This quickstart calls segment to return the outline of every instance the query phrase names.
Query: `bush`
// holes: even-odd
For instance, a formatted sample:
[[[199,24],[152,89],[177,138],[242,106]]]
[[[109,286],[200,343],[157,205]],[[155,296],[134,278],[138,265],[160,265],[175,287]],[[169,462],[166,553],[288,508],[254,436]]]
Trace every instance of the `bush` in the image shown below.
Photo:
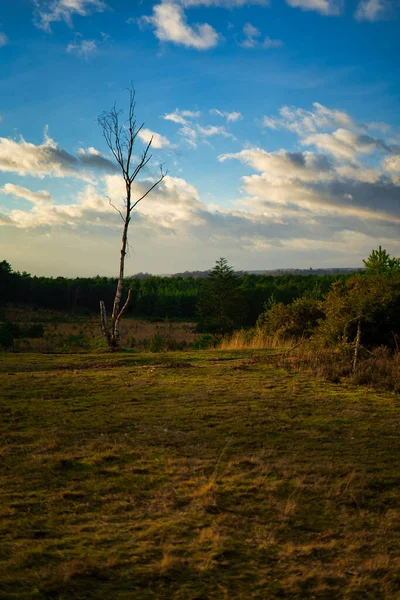
[[[205,350],[210,348],[214,346],[214,336],[211,335],[206,333],[201,336],[202,337],[197,340],[192,345],[192,347],[197,350]]]
[[[257,321],[256,328],[263,334],[268,336],[291,337],[310,337],[315,330],[319,323],[324,317],[321,301],[313,298],[300,297],[287,306],[282,303],[274,303],[266,312],[262,313]]]
[[[396,344],[396,338],[393,332],[399,331],[400,325],[400,275],[395,274],[390,277],[385,275],[376,276],[368,275],[356,275],[343,282],[336,282],[327,296],[323,306],[326,318],[319,327],[318,337],[328,345],[343,342],[353,342],[356,336],[358,321],[361,325],[361,343],[369,347],[384,345],[394,348]]]
[[[370,385],[374,387],[392,391],[400,394],[400,355],[397,353],[393,354],[386,346],[375,348],[373,354],[366,359],[359,361],[356,371],[353,378],[355,383],[359,385]]]
[[[167,348],[166,337],[162,334],[160,332],[156,332],[149,340],[148,349],[151,352],[162,352],[166,350]]]

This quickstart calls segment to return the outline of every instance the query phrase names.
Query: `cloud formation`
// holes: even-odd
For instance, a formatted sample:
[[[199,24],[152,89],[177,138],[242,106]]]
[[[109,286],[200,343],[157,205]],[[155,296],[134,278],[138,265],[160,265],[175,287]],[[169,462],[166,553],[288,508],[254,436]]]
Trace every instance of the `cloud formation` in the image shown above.
[[[45,132],[45,138],[42,144],[37,145],[27,142],[22,137],[18,140],[0,137],[0,171],[7,172],[13,172],[23,176],[29,175],[41,178],[48,176],[63,178],[69,176],[89,180],[91,176],[86,169],[96,169],[107,172],[115,172],[115,165],[93,148],[78,151],[78,156],[73,155],[58,146]]]
[[[48,204],[52,203],[52,199],[51,195],[48,191],[44,190],[33,191],[25,187],[9,183],[0,188],[0,193],[15,196],[13,197],[24,199],[29,201],[36,205],[39,204]]]
[[[200,135],[204,137],[221,136],[228,138],[235,139],[233,135],[226,130],[224,126],[212,126],[212,125],[204,127],[198,125],[197,130]]]
[[[220,7],[228,9],[238,8],[248,5],[270,6],[269,0],[160,0],[158,4],[154,4],[152,14],[143,16],[138,19],[129,19],[128,22],[137,22],[140,26],[152,26],[155,36],[162,42],[166,42],[203,51],[213,48],[224,38],[210,23],[201,23],[189,24],[186,13],[187,9],[199,7]],[[243,39],[237,41],[238,45],[247,49],[276,49],[283,46],[283,41],[262,35],[261,30],[248,21],[243,27]],[[344,0],[285,0],[291,8],[298,8],[304,11],[313,11],[325,16],[337,16],[342,14]],[[364,20],[375,21],[385,16],[388,11],[388,0],[359,0],[355,15],[356,20]],[[56,0],[60,2],[68,2],[72,0]],[[86,0],[73,0],[73,2],[83,2]],[[94,2],[103,0],[91,0]]]
[[[244,48],[252,49],[255,48],[264,48],[268,49],[279,48],[284,44],[281,40],[274,40],[267,36],[262,40],[262,35],[260,30],[248,22],[244,25],[243,29],[244,39],[238,44]]]
[[[86,149],[79,149],[77,153],[79,161],[84,168],[93,169],[100,171],[109,172],[113,172],[118,170],[118,166],[99,151],[93,147],[90,147]]]
[[[181,110],[177,108],[171,113],[166,114],[161,118],[180,124],[185,125],[189,123],[192,119],[199,118],[201,114],[199,111]]]
[[[284,149],[272,152],[259,148],[246,148],[239,152],[222,154],[218,159],[222,162],[234,159],[252,167],[258,173],[243,176],[243,190],[247,195],[242,204],[267,214],[281,212],[283,219],[294,212],[315,219],[342,216],[353,220],[353,226],[359,230],[365,229],[365,222],[369,221],[371,230],[374,226],[385,227],[393,234],[392,224],[400,224],[400,147],[389,140],[373,137],[360,131],[360,127],[345,112],[314,103],[311,111],[290,107],[283,107],[280,111],[281,118],[265,117],[263,125],[272,128],[285,127],[298,135],[300,143],[305,146],[313,146],[315,150],[290,152]],[[331,130],[339,123],[347,126]],[[369,128],[368,124],[361,128]]]
[[[8,38],[4,33],[0,31],[0,48],[6,46],[8,42]]]
[[[299,8],[304,11],[315,11],[323,15],[328,16],[336,16],[342,13],[342,4],[344,3],[340,0],[286,0],[287,4],[292,7]]]
[[[231,122],[235,122],[243,119],[241,112],[237,111],[230,112],[222,111],[221,111],[217,109],[211,109],[209,114],[214,114],[226,119],[227,123]]]
[[[93,55],[97,53],[97,42],[94,40],[87,40],[81,39],[70,43],[67,47],[67,52],[75,54],[86,59]]]
[[[142,17],[140,21],[143,24],[148,24],[154,28],[154,32],[157,38],[163,42],[168,42],[199,50],[207,50],[216,46],[218,43],[219,36],[213,27],[206,23],[192,26],[188,24],[186,16],[182,7],[176,3],[167,1],[154,6],[152,15]]]
[[[168,138],[159,134],[148,129],[141,129],[138,134],[138,137],[147,145],[152,139],[152,148],[159,149],[167,147],[171,147],[171,144]]]
[[[162,254],[170,257],[174,247],[179,247],[181,256],[205,248],[210,255],[252,253],[257,256],[276,251],[293,259],[293,249],[297,256],[314,256],[316,251],[323,252],[322,258],[342,257],[344,262],[359,251],[362,257],[379,242],[398,248],[398,228],[400,223],[400,151],[390,139],[373,137],[363,133],[347,113],[315,103],[310,110],[282,107],[278,119],[296,126],[292,130],[298,137],[297,147],[304,145],[306,149],[272,151],[261,147],[245,147],[238,152],[225,152],[219,156],[220,169],[230,160],[245,165],[240,198],[224,206],[206,203],[196,188],[183,178],[167,176],[134,216],[135,239],[147,239],[150,235]],[[115,171],[109,173],[107,160],[94,147],[81,150],[62,164],[62,174],[67,169],[85,173],[91,167],[103,172],[93,184],[85,185],[72,204],[55,204],[46,190],[33,191],[15,184],[7,184],[1,189],[1,193],[28,200],[33,204],[28,210],[15,209],[2,212],[0,223],[5,230],[44,231],[50,233],[54,228],[62,236],[66,231],[94,235],[119,235],[121,225],[119,216],[107,200],[107,195],[116,206],[124,200],[123,179]],[[226,129],[189,122],[185,124],[173,120],[194,144],[218,134],[226,138]],[[139,197],[154,181],[150,178],[134,183],[133,194]],[[177,111],[171,114],[186,119],[197,118],[197,111]],[[41,160],[38,165],[47,173],[55,158]],[[45,150],[55,144],[47,139],[43,145]],[[160,263],[159,269],[171,270]]]
[[[228,9],[242,7],[248,5],[255,5],[268,6],[270,2],[269,0],[178,0],[179,3],[186,7],[206,6],[207,7],[223,7]]]
[[[385,0],[361,0],[358,5],[356,10],[355,15],[356,20],[361,21],[368,21],[373,22],[379,20],[385,16],[387,9],[387,4]]]
[[[355,133],[345,129],[341,128],[331,133],[318,133],[308,137],[303,140],[303,144],[308,145],[313,145],[330,153],[338,159],[346,159],[354,161],[359,154],[371,154],[378,151],[391,153],[393,149],[382,140],[368,135]]]
[[[263,122],[264,127],[275,129],[286,129],[301,136],[309,133],[316,132],[323,128],[332,128],[338,126],[354,126],[350,117],[346,112],[336,109],[331,109],[315,101],[312,106],[313,110],[307,110],[290,106],[283,106],[279,112],[281,117],[274,117],[268,116],[264,117]]]
[[[203,138],[203,142],[207,144],[206,139],[215,136],[221,136],[227,138],[236,139],[224,126],[208,125],[200,125],[197,121],[201,115],[200,111],[184,110],[176,109],[171,113],[164,114],[162,118],[183,126],[178,131],[179,135],[190,148],[195,149],[197,148],[199,138]],[[209,113],[225,118],[227,123],[235,122],[243,118],[240,112],[235,111],[231,112],[224,112],[217,109],[210,109]]]
[[[33,0],[35,8],[35,24],[40,28],[48,32],[51,31],[51,25],[55,22],[64,21],[68,26],[72,27],[72,18],[77,15],[82,16],[87,16],[95,12],[102,12],[107,8],[107,4],[102,0]]]

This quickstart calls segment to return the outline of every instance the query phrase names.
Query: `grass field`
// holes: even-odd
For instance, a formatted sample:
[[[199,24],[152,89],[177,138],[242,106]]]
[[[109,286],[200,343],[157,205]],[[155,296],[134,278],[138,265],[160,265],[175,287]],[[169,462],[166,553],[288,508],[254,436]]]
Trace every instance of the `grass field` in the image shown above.
[[[11,321],[22,327],[29,326],[40,323],[44,329],[44,336],[36,339],[16,339],[14,346],[17,351],[43,352],[74,352],[98,349],[102,347],[106,348],[106,342],[101,330],[99,315],[79,316],[61,312],[46,310],[33,310],[28,307],[24,308],[6,308],[2,317],[4,321]],[[195,333],[196,323],[181,321],[168,321],[152,322],[143,319],[125,318],[121,332],[121,343],[124,348],[149,349],[149,344],[154,336],[159,336],[163,338],[167,345],[173,346],[173,349],[182,349],[194,344],[202,335]]]
[[[10,600],[60,599],[137,600],[158,598],[175,600],[308,598],[365,600],[400,599],[400,435],[400,396],[377,393],[367,388],[328,383],[309,374],[280,370],[268,360],[268,351],[195,351],[157,355],[141,353],[60,355],[0,354],[1,438],[0,451],[0,598]]]

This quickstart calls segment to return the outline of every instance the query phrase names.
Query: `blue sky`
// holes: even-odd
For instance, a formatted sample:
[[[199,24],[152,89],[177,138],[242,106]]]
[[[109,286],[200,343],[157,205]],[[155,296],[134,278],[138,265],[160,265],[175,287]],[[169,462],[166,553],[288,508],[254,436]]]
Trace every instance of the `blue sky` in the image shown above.
[[[16,268],[37,274],[76,275],[114,274],[118,260],[120,224],[106,197],[122,203],[121,183],[97,124],[97,116],[116,102],[123,109],[127,100],[125,89],[132,81],[137,93],[137,119],[154,138],[152,165],[137,184],[137,192],[156,175],[159,162],[165,164],[170,173],[154,194],[143,203],[131,226],[128,273],[143,271],[162,273],[208,268],[222,254],[238,269],[359,265],[372,248],[381,244],[394,254],[400,255],[400,78],[398,74],[400,9],[399,0],[149,0],[17,0],[0,6],[0,254]],[[143,149],[146,136],[136,144],[138,156]]]

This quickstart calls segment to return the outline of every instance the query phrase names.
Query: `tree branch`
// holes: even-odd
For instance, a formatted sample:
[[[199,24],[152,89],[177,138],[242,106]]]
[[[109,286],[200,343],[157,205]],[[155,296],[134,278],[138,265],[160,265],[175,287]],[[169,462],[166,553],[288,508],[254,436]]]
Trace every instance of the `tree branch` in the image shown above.
[[[152,185],[144,195],[137,200],[135,201],[130,210],[131,211],[152,191],[155,187],[159,185],[163,179],[167,176],[168,172],[168,171],[164,173],[162,170],[162,165],[161,168],[161,175],[159,179]]]
[[[108,202],[109,200],[109,205],[116,210],[119,214],[123,222],[125,223],[125,218],[122,213],[112,202],[111,198],[108,196],[107,195]]]

